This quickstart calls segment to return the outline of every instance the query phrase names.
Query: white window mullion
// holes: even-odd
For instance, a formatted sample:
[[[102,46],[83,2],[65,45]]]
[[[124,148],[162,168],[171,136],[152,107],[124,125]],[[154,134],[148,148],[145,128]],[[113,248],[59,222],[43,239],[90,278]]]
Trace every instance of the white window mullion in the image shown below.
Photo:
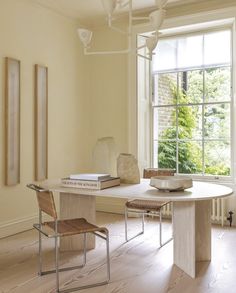
[[[202,113],[202,174],[205,175],[205,130],[204,119],[205,111],[204,107],[205,97],[205,69],[203,72],[203,96]],[[204,45],[204,42],[203,43]]]
[[[235,75],[234,71],[236,70],[231,70],[231,101],[230,112],[231,118],[230,116],[231,126],[230,132],[231,136],[230,140],[231,148],[231,174],[232,178],[236,178],[235,177],[236,170],[235,172],[236,161],[235,163],[236,157],[234,150],[236,141],[236,137],[234,134],[235,131],[233,131],[235,126],[235,121],[236,123],[234,116],[235,110],[234,106],[236,101],[235,100]],[[230,52],[231,58],[231,68],[234,68],[234,64],[236,60],[235,50],[236,46],[235,47],[236,37],[236,31],[235,22],[231,31],[231,54]]]
[[[206,102],[205,95],[205,88],[206,90],[205,81],[205,67],[203,70],[203,77],[202,75],[203,81],[203,95],[202,100],[203,98],[202,111],[202,174],[205,175],[205,127],[204,123],[205,107],[205,100]],[[204,58],[205,44],[205,35],[203,35],[202,48],[202,63],[204,67],[205,62]]]
[[[176,114],[176,172],[178,175],[179,171],[179,140],[178,133],[179,129],[178,124],[178,101],[177,99],[175,108]],[[179,73],[177,73],[177,93],[178,93],[180,88]]]

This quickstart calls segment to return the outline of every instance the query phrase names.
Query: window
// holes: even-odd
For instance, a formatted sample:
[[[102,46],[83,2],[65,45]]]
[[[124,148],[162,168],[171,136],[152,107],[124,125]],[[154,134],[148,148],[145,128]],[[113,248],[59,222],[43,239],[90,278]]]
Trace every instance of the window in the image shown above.
[[[152,78],[153,82],[153,102],[152,106],[153,116],[153,166],[161,168],[174,168],[179,174],[191,174],[225,176],[231,176],[231,110],[232,106],[231,89],[231,30],[220,31],[176,38],[160,40],[153,58]]]

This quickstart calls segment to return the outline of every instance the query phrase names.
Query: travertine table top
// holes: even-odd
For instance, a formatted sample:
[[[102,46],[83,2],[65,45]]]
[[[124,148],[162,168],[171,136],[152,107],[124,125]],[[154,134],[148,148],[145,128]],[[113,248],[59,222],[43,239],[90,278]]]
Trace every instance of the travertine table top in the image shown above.
[[[173,191],[169,192],[157,190],[157,189],[149,185],[151,179],[141,179],[140,184],[122,184],[119,186],[109,188],[101,190],[81,189],[77,188],[65,187],[60,186],[60,180],[50,180],[40,183],[41,186],[55,192],[67,193],[85,195],[99,196],[106,197],[125,198],[132,199],[130,198],[154,199],[162,201],[170,200],[171,201],[186,201],[207,200],[217,198],[222,198],[230,195],[234,192],[232,189],[223,185],[197,181],[193,181],[193,187],[182,191]]]

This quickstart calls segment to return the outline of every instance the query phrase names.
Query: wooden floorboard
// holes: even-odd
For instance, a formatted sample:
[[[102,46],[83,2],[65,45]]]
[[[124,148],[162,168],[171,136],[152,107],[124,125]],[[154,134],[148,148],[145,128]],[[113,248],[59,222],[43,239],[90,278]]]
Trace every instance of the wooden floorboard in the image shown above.
[[[236,228],[222,228],[214,225],[212,232],[212,260],[210,264],[206,262],[199,263],[197,270],[197,279],[192,279],[175,266],[173,266],[173,246],[171,242],[159,250],[158,245],[158,227],[155,219],[147,218],[145,234],[138,237],[127,243],[124,240],[124,223],[123,216],[105,213],[97,213],[97,224],[107,226],[110,232],[111,274],[111,280],[108,285],[79,291],[89,293],[162,293],[166,292],[173,293],[236,293]],[[55,278],[54,274],[41,277],[37,276],[37,256],[38,240],[36,231],[32,230],[0,240],[0,293],[50,293],[55,292]],[[103,280],[105,276],[105,241],[97,239],[96,249],[88,251],[88,259],[86,267],[78,270],[60,273],[60,284],[63,289]],[[54,260],[53,249],[53,240],[44,239],[44,264],[47,270],[52,268]],[[61,266],[76,265],[82,263],[82,254],[63,252],[60,259]],[[132,218],[129,225],[130,233],[136,233],[141,226],[140,219]],[[170,222],[164,222],[164,232],[167,238],[171,230]]]

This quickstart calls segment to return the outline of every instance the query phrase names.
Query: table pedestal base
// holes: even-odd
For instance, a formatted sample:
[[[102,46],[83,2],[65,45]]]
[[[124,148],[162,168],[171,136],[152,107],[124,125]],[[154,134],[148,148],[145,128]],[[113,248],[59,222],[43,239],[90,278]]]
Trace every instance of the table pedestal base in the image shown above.
[[[84,218],[91,223],[96,224],[96,200],[94,196],[74,194],[68,193],[60,193],[60,218],[63,219],[80,218]],[[76,235],[74,236],[61,237],[60,242],[60,251],[66,251],[83,250],[83,235]],[[95,248],[95,236],[91,234],[87,234],[87,249]]]
[[[173,219],[174,241],[174,263],[182,270],[193,278],[195,278],[196,274],[196,261],[211,261],[211,206],[212,200],[205,200],[203,201],[173,202]]]

